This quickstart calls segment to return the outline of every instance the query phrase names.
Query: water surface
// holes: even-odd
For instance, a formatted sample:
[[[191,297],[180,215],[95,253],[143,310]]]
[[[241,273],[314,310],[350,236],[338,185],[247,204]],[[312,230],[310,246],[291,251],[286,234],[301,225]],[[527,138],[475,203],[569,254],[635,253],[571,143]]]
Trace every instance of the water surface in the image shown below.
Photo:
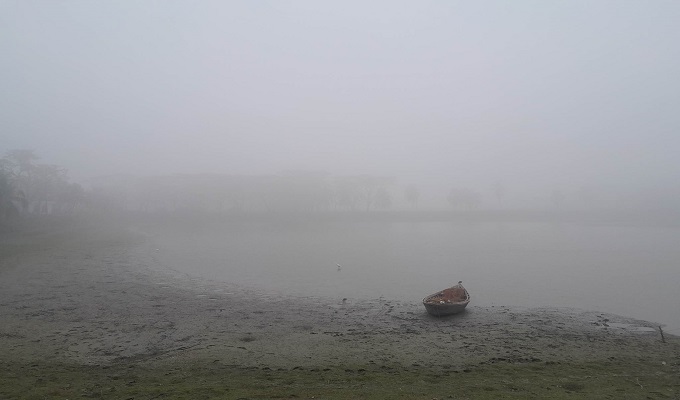
[[[418,302],[426,295],[463,280],[476,305],[508,305],[532,307],[572,307],[615,313],[668,325],[667,331],[680,334],[679,290],[680,228],[601,226],[568,223],[470,222],[326,222],[322,223],[234,223],[215,228],[198,228],[166,231],[156,236],[160,256],[166,266],[195,276],[303,296],[325,296],[341,298],[387,298]]]

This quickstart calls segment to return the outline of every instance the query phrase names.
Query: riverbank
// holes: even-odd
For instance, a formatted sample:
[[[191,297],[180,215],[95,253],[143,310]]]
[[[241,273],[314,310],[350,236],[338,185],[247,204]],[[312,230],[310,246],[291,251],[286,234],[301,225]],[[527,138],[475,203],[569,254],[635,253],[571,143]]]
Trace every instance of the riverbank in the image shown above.
[[[465,314],[440,320],[426,315],[421,304],[379,299],[368,300],[288,297],[198,280],[163,270],[155,250],[144,236],[119,226],[70,221],[43,229],[34,227],[3,234],[0,249],[0,398],[70,398],[82,395],[109,398],[209,398],[218,396],[260,398],[363,397],[426,398],[454,396],[461,398],[561,398],[615,395],[619,398],[642,393],[661,398],[680,397],[680,339],[667,335],[664,342],[656,325],[619,316],[568,309],[525,309],[470,306]]]

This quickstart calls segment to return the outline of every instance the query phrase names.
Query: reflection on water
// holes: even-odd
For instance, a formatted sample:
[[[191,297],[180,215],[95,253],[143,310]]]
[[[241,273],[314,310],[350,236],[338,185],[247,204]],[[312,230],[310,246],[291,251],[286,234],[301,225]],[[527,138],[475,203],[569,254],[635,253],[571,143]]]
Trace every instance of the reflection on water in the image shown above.
[[[476,305],[511,305],[533,307],[573,307],[610,312],[666,324],[668,332],[680,334],[679,291],[680,230],[676,228],[621,227],[539,223],[505,223],[391,222],[330,222],[315,224],[295,224],[239,223],[217,229],[165,232],[156,236],[163,263],[169,267],[201,277],[305,296],[376,298],[382,297],[418,302],[426,295],[463,280]]]

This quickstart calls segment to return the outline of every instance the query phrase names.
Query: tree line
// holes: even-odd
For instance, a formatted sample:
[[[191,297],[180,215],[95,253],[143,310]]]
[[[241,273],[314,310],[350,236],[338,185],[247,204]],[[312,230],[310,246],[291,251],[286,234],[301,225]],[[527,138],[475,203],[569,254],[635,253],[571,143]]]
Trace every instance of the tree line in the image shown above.
[[[154,213],[159,212],[197,211],[213,213],[307,213],[337,211],[366,211],[387,210],[393,207],[391,188],[394,184],[392,178],[369,175],[339,176],[308,172],[289,172],[276,175],[259,175],[255,176],[216,174],[173,175],[149,177],[111,176],[92,179],[89,183],[92,188],[89,196],[93,204],[106,208],[122,208],[128,210]]]
[[[0,223],[21,215],[62,214],[74,214],[82,204],[85,197],[85,192],[79,184],[70,182],[65,168],[56,165],[39,163],[39,157],[31,150],[18,149],[9,151],[4,157],[0,158]]]
[[[196,211],[221,214],[276,213],[370,212],[384,211],[405,205],[406,209],[415,210],[419,207],[421,193],[418,185],[410,184],[402,187],[391,177],[364,174],[343,176],[301,171],[293,171],[275,175],[255,175],[199,174],[144,177],[118,175],[95,178],[89,181],[91,189],[88,193],[89,199],[101,208],[121,208],[126,210],[153,213]],[[446,199],[453,209],[471,210],[480,207],[483,195],[473,190],[458,187],[451,189]],[[499,190],[498,196],[499,204],[503,197]]]
[[[23,215],[70,215],[81,212],[132,211],[151,213],[191,211],[216,214],[346,212],[372,212],[392,209],[399,200],[393,193],[401,194],[400,200],[412,211],[418,208],[421,196],[420,188],[415,183],[400,187],[392,177],[365,174],[345,176],[334,176],[323,173],[291,171],[275,175],[259,175],[255,176],[218,174],[169,175],[146,177],[116,175],[94,178],[84,182],[87,189],[77,183],[70,182],[66,168],[42,162],[33,150],[18,149],[9,151],[0,160],[0,222]],[[472,189],[453,187],[445,198],[453,209],[477,209],[482,202],[482,195]],[[496,184],[494,190],[499,206],[506,190],[501,185]]]

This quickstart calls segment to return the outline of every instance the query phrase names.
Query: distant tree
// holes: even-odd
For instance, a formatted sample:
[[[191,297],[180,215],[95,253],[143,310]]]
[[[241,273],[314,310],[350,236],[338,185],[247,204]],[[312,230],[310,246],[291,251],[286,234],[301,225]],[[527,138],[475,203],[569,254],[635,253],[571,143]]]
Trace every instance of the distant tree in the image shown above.
[[[0,168],[3,178],[2,187],[3,195],[2,206],[6,211],[11,203],[13,209],[21,208],[21,212],[52,212],[55,206],[63,208],[64,193],[76,190],[69,182],[66,170],[61,166],[35,163],[39,158],[33,150],[16,149],[8,152],[0,161]],[[7,200],[9,192],[9,203]]]
[[[30,176],[35,168],[35,163],[39,158],[33,150],[25,149],[15,149],[7,152],[7,153],[4,159],[5,168],[9,170],[14,179],[24,176]]]
[[[15,191],[8,174],[4,171],[0,169],[0,223],[5,222],[16,208],[13,202],[15,195]]]
[[[355,210],[358,205],[358,198],[357,189],[352,179],[348,177],[335,177],[334,182],[333,189],[332,189],[335,207],[340,209]]]
[[[358,189],[359,199],[361,203],[365,206],[365,210],[369,211],[374,204],[375,200],[375,195],[377,191],[380,187],[381,183],[379,178],[369,175],[362,175],[354,177],[354,179]]]
[[[391,196],[387,190],[387,189],[383,187],[379,187],[376,191],[375,198],[375,208],[382,210],[390,209],[392,206],[392,201]]]
[[[450,205],[455,208],[464,208],[468,210],[478,208],[481,203],[481,195],[473,190],[465,189],[453,188],[449,193],[447,199]]]
[[[80,205],[84,204],[86,198],[84,190],[80,184],[76,183],[67,184],[63,187],[59,196],[59,200],[64,204],[65,208],[65,212],[69,214],[73,214]]]
[[[414,208],[417,207],[420,195],[420,194],[419,190],[417,186],[413,184],[411,184],[405,187],[404,195],[405,199],[410,206]]]
[[[27,207],[30,200],[36,169],[35,161],[39,159],[33,150],[21,149],[15,149],[7,152],[5,156],[2,160],[2,169],[4,172],[12,191],[11,198],[15,201],[20,198],[23,209]]]
[[[336,177],[334,183],[335,204],[340,208],[355,210],[362,208],[367,211],[376,206],[375,202],[378,189],[383,188],[391,182],[391,178],[363,174],[363,175]]]
[[[8,151],[4,157],[0,160],[0,211],[5,219],[12,213],[18,214],[20,211],[18,207],[22,210],[27,208],[29,203],[28,190],[32,181],[35,170],[35,166],[34,161],[39,159],[32,150],[18,149]]]
[[[67,190],[68,182],[67,172],[65,168],[55,165],[39,164],[33,166],[33,173],[29,184],[33,197],[43,201],[54,200],[60,191]]]

